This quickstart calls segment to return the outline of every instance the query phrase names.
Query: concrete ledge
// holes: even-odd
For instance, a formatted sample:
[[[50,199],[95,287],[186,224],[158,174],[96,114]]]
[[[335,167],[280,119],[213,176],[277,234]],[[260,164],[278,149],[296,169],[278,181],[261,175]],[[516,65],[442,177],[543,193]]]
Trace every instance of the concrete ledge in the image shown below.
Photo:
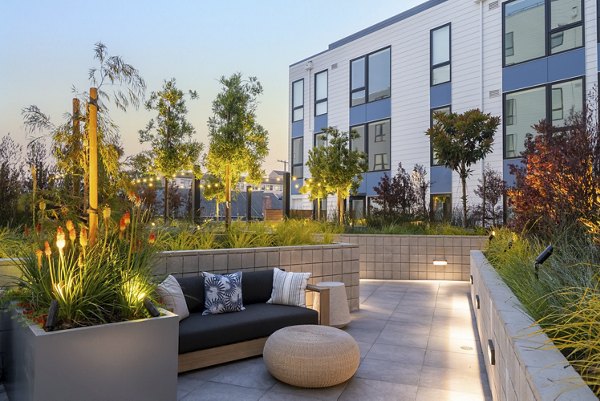
[[[471,290],[472,302],[492,395],[494,400],[545,401],[577,401],[598,400],[579,375],[559,351],[551,347],[551,342],[541,329],[525,311],[523,306],[489,263],[481,251],[471,251],[470,264],[473,283]],[[491,366],[488,345],[490,339],[495,350],[495,364]]]

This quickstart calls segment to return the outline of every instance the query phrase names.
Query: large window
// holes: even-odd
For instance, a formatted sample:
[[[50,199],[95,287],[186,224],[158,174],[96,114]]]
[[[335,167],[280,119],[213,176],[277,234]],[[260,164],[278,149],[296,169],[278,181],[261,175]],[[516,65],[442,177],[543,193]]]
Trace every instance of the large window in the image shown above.
[[[582,0],[514,0],[504,4],[504,65],[510,65],[549,55],[583,46],[583,35]]]
[[[445,25],[432,30],[430,34],[431,70],[431,86],[451,81],[451,63],[450,40],[450,24]]]
[[[504,158],[518,158],[524,149],[524,144],[527,136],[536,134],[533,126],[542,120],[551,121],[554,126],[563,127],[571,114],[581,112],[583,108],[584,94],[583,79],[576,79],[506,94],[504,102]]]
[[[447,114],[451,112],[451,107],[449,106],[445,106],[439,108],[431,109],[430,124],[432,127],[436,122],[436,118],[435,120],[434,114],[439,112]],[[431,165],[434,166],[440,165],[439,161],[433,149],[433,147],[430,139],[430,149]]]
[[[304,83],[303,78],[292,83],[292,122],[303,120],[304,116]]]
[[[327,145],[327,134],[323,133],[318,133],[314,135],[314,147],[324,146]]]
[[[391,93],[391,51],[389,47],[351,61],[351,72],[350,105],[353,106],[390,97]]]
[[[292,138],[292,175],[297,178],[303,178],[303,137]]]
[[[383,120],[363,125],[350,128],[355,131],[359,136],[351,141],[351,149],[361,151],[366,153],[368,158],[368,171],[373,171],[390,170],[391,140],[391,127],[390,120]]]
[[[328,74],[327,70],[315,74],[315,116],[326,114],[328,111]]]

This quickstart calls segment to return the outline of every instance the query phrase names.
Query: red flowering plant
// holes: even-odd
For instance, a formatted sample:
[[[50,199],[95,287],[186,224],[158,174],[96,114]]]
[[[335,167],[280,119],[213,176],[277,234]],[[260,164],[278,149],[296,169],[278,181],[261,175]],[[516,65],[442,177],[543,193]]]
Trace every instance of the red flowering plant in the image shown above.
[[[26,315],[32,320],[44,326],[52,300],[57,301],[58,307],[55,329],[63,329],[136,319],[148,316],[143,304],[144,299],[153,297],[156,285],[152,273],[152,262],[156,252],[153,242],[156,237],[140,239],[147,236],[143,228],[145,219],[141,210],[139,198],[133,195],[129,198],[133,204],[130,210],[125,211],[118,225],[112,221],[110,208],[104,208],[96,242],[91,244],[87,228],[82,224],[75,224],[71,221],[57,227],[51,239],[39,244],[34,251],[22,252],[14,261],[21,273],[15,290],[11,291],[10,298],[16,299]]]

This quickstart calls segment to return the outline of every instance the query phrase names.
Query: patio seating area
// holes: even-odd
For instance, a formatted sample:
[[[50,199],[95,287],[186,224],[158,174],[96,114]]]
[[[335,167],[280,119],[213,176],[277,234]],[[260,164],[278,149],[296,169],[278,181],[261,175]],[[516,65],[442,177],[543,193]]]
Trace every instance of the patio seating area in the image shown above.
[[[351,314],[352,321],[345,329],[359,344],[361,351],[361,364],[355,376],[346,383],[323,389],[300,389],[279,382],[268,373],[261,357],[253,358],[179,375],[178,399],[182,401],[217,400],[375,400],[438,401],[453,400],[470,401],[491,399],[487,378],[473,319],[469,295],[469,283],[449,281],[400,281],[360,280],[360,311]]]

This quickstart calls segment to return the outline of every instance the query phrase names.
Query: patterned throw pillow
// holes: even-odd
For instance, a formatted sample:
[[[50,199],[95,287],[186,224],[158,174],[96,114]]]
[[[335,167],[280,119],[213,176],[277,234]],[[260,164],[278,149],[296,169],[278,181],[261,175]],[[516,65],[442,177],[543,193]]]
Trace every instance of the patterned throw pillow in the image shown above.
[[[181,288],[176,278],[169,274],[164,281],[158,285],[156,291],[165,307],[170,311],[178,315],[180,321],[188,317],[189,315],[189,311]]]
[[[273,286],[271,297],[267,302],[268,303],[306,307],[305,290],[311,273],[300,273],[286,272],[276,268],[274,269]]]
[[[231,274],[221,275],[203,272],[204,277],[205,295],[205,309],[202,314],[204,315],[217,314],[231,312],[236,312],[244,310],[242,295],[242,272],[238,272]]]

